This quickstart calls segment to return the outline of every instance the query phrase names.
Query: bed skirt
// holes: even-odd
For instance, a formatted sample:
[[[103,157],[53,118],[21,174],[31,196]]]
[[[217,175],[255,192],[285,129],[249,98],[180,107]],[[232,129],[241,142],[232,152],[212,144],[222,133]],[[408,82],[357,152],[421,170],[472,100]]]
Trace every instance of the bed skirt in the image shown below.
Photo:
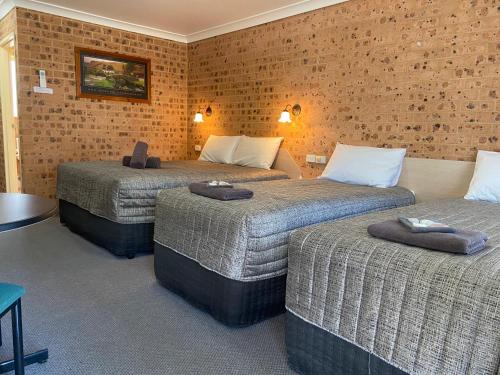
[[[286,275],[262,280],[246,282],[230,279],[203,267],[195,261],[176,252],[165,246],[155,243],[155,257],[154,264],[155,274],[161,285],[178,294],[195,306],[209,313],[217,320],[228,326],[241,327],[247,326],[285,312]]]
[[[287,310],[286,317],[286,343],[289,366],[295,371],[303,375],[408,375],[407,373],[382,360],[378,357],[347,341],[314,325],[309,323]]]
[[[59,199],[59,209],[60,221],[68,227],[72,231],[82,236],[88,240],[108,250],[118,256],[126,256],[132,259],[136,253],[152,252],[154,247],[153,237],[154,223],[126,224],[120,224],[92,214],[86,210],[64,200]]]

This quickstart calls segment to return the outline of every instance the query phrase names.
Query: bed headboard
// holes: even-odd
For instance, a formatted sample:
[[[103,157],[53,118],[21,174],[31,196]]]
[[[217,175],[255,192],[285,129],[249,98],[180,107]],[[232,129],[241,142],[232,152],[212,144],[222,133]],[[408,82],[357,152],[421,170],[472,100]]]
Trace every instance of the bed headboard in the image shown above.
[[[455,198],[462,197],[466,194],[474,171],[475,162],[413,158],[405,158],[402,173],[398,185],[410,189],[415,193],[417,202],[447,198]]]
[[[290,178],[295,179],[302,178],[302,173],[300,168],[295,161],[289,152],[285,148],[280,148],[279,150],[272,168],[286,172]]]

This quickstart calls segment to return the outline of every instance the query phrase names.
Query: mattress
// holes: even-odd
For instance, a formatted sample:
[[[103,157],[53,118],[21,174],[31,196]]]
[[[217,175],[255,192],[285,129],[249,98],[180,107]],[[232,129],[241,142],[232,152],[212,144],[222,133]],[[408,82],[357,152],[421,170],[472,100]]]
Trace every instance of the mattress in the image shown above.
[[[73,204],[88,211],[94,215],[122,224],[152,223],[154,219],[154,211],[156,194],[161,189],[170,189],[187,185],[192,182],[197,182],[207,180],[223,180],[231,182],[239,182],[284,179],[288,177],[284,172],[276,170],[269,170],[200,161],[171,161],[162,163],[162,169],[135,169],[122,166],[120,162],[114,161],[96,161],[92,162],[65,163],[58,166],[57,189],[57,198]]]
[[[394,367],[410,374],[499,374],[500,355],[500,205],[486,202],[476,202],[460,199],[422,203],[414,206],[362,216],[339,222],[322,224],[294,232],[290,239],[286,302],[287,311],[305,322],[360,348]],[[420,217],[447,223],[458,228],[483,231],[490,237],[486,249],[473,255],[457,255],[398,244],[371,237],[367,232],[367,225],[395,218],[399,216]],[[309,353],[314,361],[322,360],[313,353]],[[299,372],[307,373],[307,362]]]
[[[159,244],[197,262],[203,267],[230,279],[246,282],[261,280],[286,274],[287,270],[287,248],[289,235],[295,229],[325,221],[339,219],[375,211],[413,204],[414,196],[410,191],[399,187],[387,189],[351,185],[318,179],[308,180],[288,180],[239,184],[238,186],[252,190],[254,195],[253,199],[226,202],[215,200],[192,194],[186,189],[163,190],[158,194],[157,201],[155,225],[155,241]]]

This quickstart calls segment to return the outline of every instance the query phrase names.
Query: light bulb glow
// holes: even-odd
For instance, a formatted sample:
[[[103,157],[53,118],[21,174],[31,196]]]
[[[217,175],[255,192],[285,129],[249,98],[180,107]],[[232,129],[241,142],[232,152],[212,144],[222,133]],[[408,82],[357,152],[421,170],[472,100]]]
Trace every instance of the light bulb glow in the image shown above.
[[[291,119],[290,112],[287,110],[285,110],[281,112],[281,115],[278,121],[281,123],[291,123]]]
[[[203,121],[203,117],[202,113],[198,111],[198,113],[197,111],[194,117],[194,122],[197,123],[202,123]]]

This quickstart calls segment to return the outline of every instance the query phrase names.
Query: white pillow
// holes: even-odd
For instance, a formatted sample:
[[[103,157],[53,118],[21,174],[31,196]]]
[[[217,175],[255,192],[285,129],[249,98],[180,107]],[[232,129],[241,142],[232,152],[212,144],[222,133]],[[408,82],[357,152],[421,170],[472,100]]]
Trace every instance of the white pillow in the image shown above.
[[[242,137],[240,136],[222,136],[210,135],[202,150],[199,160],[213,162],[218,163],[231,164],[233,161],[233,156],[236,149]]]
[[[357,146],[350,146],[337,143],[335,150],[320,178],[324,178],[350,184],[365,185],[383,188],[390,187],[397,185],[401,172],[406,149],[391,149]]]
[[[479,150],[477,156],[476,163],[473,177],[470,184],[469,189],[464,198],[468,200],[480,200],[500,203],[500,153]]]
[[[251,137],[243,136],[234,154],[233,163],[238,165],[266,169],[270,169],[274,162],[279,150],[280,145],[283,140],[283,137]]]

